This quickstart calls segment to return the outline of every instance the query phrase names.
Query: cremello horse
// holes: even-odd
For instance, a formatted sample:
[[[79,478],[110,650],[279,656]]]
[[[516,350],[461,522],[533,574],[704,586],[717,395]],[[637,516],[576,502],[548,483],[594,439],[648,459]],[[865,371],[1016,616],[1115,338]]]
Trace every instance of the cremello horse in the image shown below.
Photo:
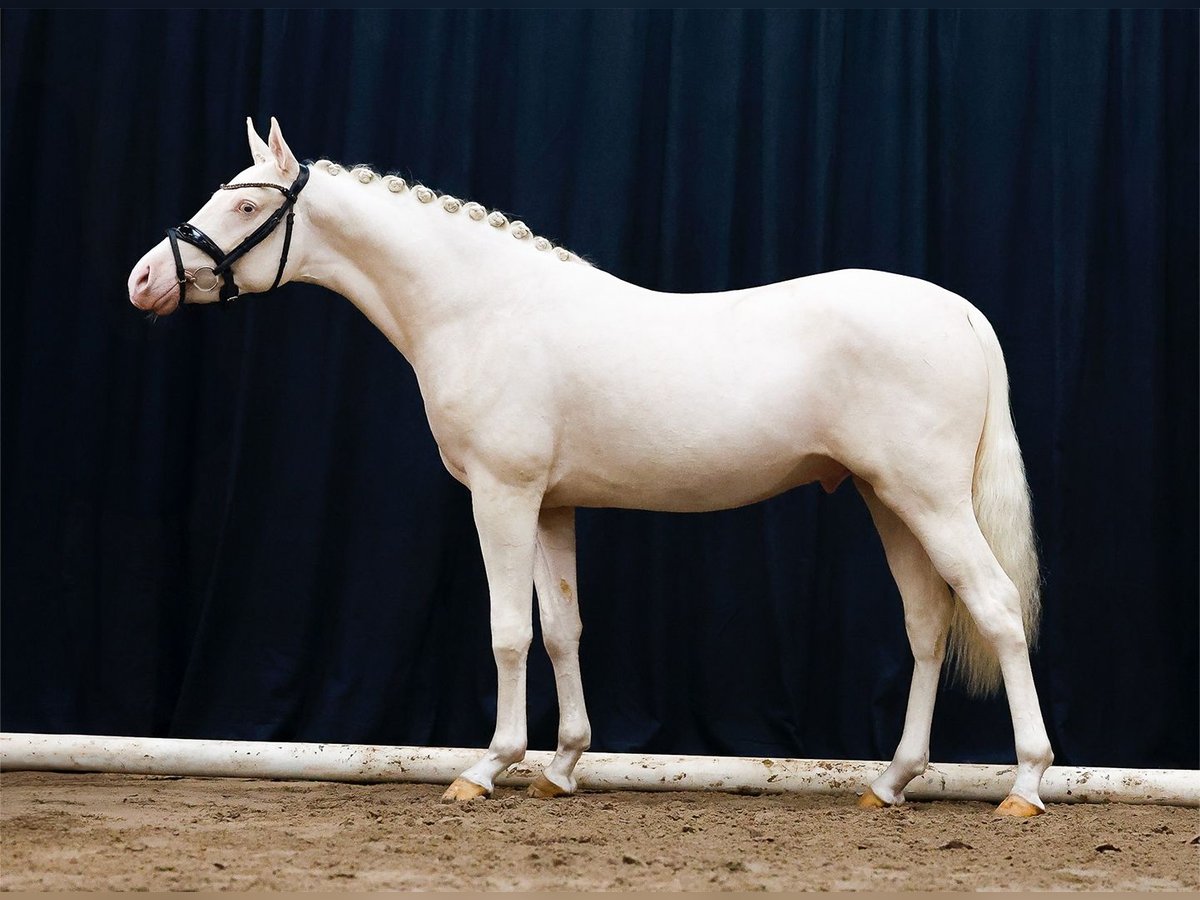
[[[303,170],[273,119],[267,142],[247,122],[253,165],[216,193],[183,228],[211,237],[218,254],[259,231],[282,206],[294,203],[295,229],[276,228],[237,261],[237,289],[262,293],[277,280],[317,283],[350,299],[413,365],[446,469],[469,489],[489,585],[491,633],[498,678],[497,725],[487,753],[448,788],[445,800],[491,794],[494,778],[526,753],[526,661],[532,638],[532,581],[557,685],[560,713],[557,754],[529,789],[532,796],[568,795],[577,787],[572,771],[591,738],[580,674],[574,509],[581,506],[700,512],[738,507],[817,480],[829,491],[850,475],[869,508],[900,591],[915,663],[904,729],[894,759],[859,801],[866,807],[900,804],[908,782],[925,770],[939,673],[947,651],[972,689],[986,692],[1004,683],[1012,715],[1018,764],[1015,784],[998,813],[1026,817],[1044,810],[1038,787],[1052,757],[1027,654],[1038,619],[1039,579],[1027,483],[1009,408],[1006,367],[995,333],[984,316],[963,298],[922,280],[874,271],[845,270],[725,293],[672,295],[629,285],[532,234],[524,224],[398,178],[320,161]],[[136,264],[128,281],[132,304],[162,316],[189,302],[211,302],[232,278],[199,249],[163,240]]]

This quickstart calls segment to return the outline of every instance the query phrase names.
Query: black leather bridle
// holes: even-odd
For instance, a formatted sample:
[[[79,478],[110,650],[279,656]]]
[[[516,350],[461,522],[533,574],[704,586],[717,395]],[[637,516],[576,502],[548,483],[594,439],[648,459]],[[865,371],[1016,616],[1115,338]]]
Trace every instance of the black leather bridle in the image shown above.
[[[232,270],[232,265],[268,237],[286,216],[286,229],[283,247],[275,280],[269,290],[273,290],[279,286],[287,262],[292,234],[296,200],[306,184],[310,174],[308,165],[301,165],[297,178],[289,187],[268,183],[221,184],[219,190],[233,190],[245,188],[264,188],[278,190],[284,195],[284,202],[278,209],[228,254],[197,227],[188,222],[166,229],[174,259],[180,292],[180,307],[186,302],[187,283],[192,283],[202,292],[210,292],[216,288],[219,280],[224,278],[219,297],[223,307],[240,296]],[[214,265],[198,267],[189,277],[184,268],[179,248],[179,241],[193,245],[212,258]],[[206,273],[201,280],[201,273]]]

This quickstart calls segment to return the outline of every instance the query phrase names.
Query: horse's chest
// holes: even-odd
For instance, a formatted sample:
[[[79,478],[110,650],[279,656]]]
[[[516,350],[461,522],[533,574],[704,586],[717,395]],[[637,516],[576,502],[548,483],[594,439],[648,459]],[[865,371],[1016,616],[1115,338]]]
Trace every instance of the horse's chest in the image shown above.
[[[534,402],[527,400],[519,390],[499,391],[496,384],[480,383],[475,390],[444,389],[425,394],[427,419],[447,470],[459,481],[470,487],[470,471],[481,465],[498,475],[511,471],[520,473],[524,477],[548,468],[553,451],[553,434]]]

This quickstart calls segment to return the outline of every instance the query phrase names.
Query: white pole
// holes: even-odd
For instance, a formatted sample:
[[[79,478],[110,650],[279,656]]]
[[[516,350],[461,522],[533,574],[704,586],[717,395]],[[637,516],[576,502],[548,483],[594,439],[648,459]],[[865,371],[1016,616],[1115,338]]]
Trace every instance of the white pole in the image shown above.
[[[480,755],[476,749],[169,739],[107,736],[0,733],[0,771],[28,770],[370,782],[450,783]],[[732,792],[859,794],[885,768],[885,762],[585,753],[576,771],[580,788],[595,790],[712,790]],[[1200,771],[1055,766],[1046,771],[1041,796],[1047,802],[1116,802],[1200,806]],[[1016,775],[1011,765],[934,764],[905,791],[909,799],[1001,801]],[[524,785],[551,761],[551,752],[533,751],[497,781],[503,785]]]

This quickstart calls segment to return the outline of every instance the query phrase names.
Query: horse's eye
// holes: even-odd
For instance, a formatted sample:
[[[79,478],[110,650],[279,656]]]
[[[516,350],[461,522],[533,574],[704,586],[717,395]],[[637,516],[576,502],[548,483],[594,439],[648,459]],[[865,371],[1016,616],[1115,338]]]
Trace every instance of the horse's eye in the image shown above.
[[[241,204],[239,208],[242,213],[248,215],[253,214],[256,210],[255,206],[247,200]]]

